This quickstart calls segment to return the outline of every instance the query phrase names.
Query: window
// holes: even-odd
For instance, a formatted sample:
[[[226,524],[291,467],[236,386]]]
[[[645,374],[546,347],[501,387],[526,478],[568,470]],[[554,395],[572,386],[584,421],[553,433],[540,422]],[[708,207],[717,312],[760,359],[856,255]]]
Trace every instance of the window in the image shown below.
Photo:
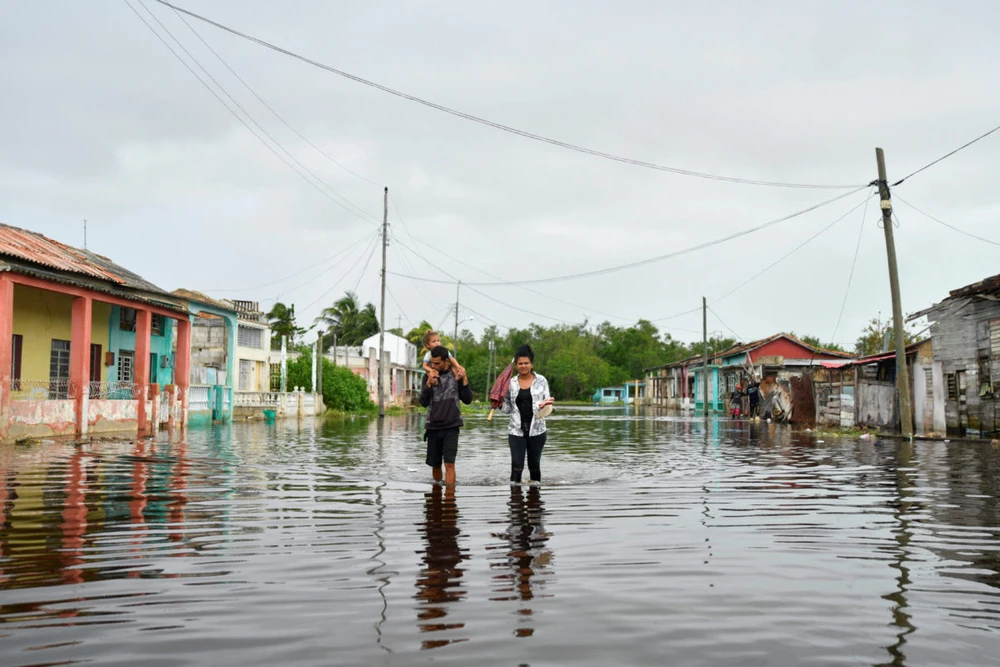
[[[120,350],[118,358],[118,381],[124,383],[133,383],[134,375],[133,369],[134,355],[133,351]]]
[[[120,310],[120,330],[124,331],[135,332],[136,328],[137,311],[133,308],[123,307]],[[151,317],[151,323],[150,327],[152,335],[163,336],[163,317],[154,313]]]
[[[53,339],[51,343],[50,362],[49,399],[65,399],[69,397],[69,391],[70,341]]]
[[[610,397],[614,395],[614,390],[612,389],[604,389],[604,396],[606,397]]]
[[[136,310],[132,308],[124,307],[119,308],[120,314],[120,330],[124,331],[135,332],[136,328]]]
[[[257,349],[262,349],[263,342],[262,329],[240,325],[238,327],[238,338],[237,342],[239,346]]]
[[[948,374],[946,377],[948,400],[957,400],[958,396],[957,388],[956,375],[954,374]]]
[[[11,391],[19,391],[20,387],[22,360],[23,336],[15,333],[12,337],[12,358],[11,381]]]

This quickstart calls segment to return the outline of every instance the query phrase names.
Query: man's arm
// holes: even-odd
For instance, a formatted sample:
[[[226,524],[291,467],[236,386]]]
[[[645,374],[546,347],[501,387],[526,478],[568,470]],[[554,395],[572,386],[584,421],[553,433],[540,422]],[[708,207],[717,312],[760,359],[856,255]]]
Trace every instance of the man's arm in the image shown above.
[[[424,407],[430,406],[433,396],[433,389],[429,382],[429,376],[425,375],[423,380],[422,389],[419,398],[420,404]]]
[[[468,376],[464,375],[459,383],[459,397],[461,401],[468,405],[473,401],[473,393],[469,384]]]

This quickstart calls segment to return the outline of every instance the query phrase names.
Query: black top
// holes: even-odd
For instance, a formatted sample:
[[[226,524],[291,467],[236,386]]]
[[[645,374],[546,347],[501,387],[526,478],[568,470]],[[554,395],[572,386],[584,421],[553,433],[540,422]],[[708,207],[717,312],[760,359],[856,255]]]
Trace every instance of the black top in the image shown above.
[[[530,389],[519,388],[515,401],[517,407],[520,415],[522,431],[526,434],[530,431],[530,428],[533,417],[533,406],[532,397]]]
[[[472,391],[468,384],[459,383],[450,371],[440,371],[438,379],[438,385],[434,386],[429,385],[425,376],[420,398],[421,405],[429,408],[425,424],[425,430],[442,430],[463,426],[463,421],[458,401],[468,404],[472,402],[473,396]]]

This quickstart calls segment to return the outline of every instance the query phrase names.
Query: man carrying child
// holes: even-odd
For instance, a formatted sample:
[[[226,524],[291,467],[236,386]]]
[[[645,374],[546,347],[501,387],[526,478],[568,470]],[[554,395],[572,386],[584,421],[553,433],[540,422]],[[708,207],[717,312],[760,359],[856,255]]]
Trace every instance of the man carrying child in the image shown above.
[[[470,404],[473,396],[465,370],[458,365],[443,346],[438,345],[429,351],[428,371],[424,378],[420,399],[421,406],[430,407],[425,423],[425,438],[427,445],[426,464],[432,468],[432,475],[435,481],[442,481],[442,462],[444,466],[444,483],[453,486],[456,480],[455,465],[460,427],[464,424],[461,414],[459,401]]]

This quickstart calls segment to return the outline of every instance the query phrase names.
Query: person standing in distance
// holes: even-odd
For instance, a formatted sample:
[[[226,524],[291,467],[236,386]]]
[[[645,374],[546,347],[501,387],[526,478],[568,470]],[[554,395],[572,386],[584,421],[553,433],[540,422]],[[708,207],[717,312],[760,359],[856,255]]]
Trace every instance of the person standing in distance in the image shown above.
[[[547,380],[541,375],[533,371],[534,355],[530,345],[520,345],[515,354],[516,375],[512,378],[501,408],[502,412],[511,415],[508,430],[508,441],[511,454],[511,483],[521,483],[526,454],[531,483],[539,483],[541,479],[540,464],[542,449],[546,441],[546,427],[544,418],[551,410],[554,400],[550,395]]]
[[[455,466],[460,428],[464,424],[461,414],[459,401],[470,404],[473,396],[464,368],[452,370],[447,349],[440,345],[431,350],[430,367],[438,373],[435,377],[425,375],[420,396],[421,405],[429,408],[425,424],[424,438],[427,443],[426,464],[432,468],[432,475],[435,481],[442,481],[442,462],[444,466],[444,483],[453,486],[456,480]]]

